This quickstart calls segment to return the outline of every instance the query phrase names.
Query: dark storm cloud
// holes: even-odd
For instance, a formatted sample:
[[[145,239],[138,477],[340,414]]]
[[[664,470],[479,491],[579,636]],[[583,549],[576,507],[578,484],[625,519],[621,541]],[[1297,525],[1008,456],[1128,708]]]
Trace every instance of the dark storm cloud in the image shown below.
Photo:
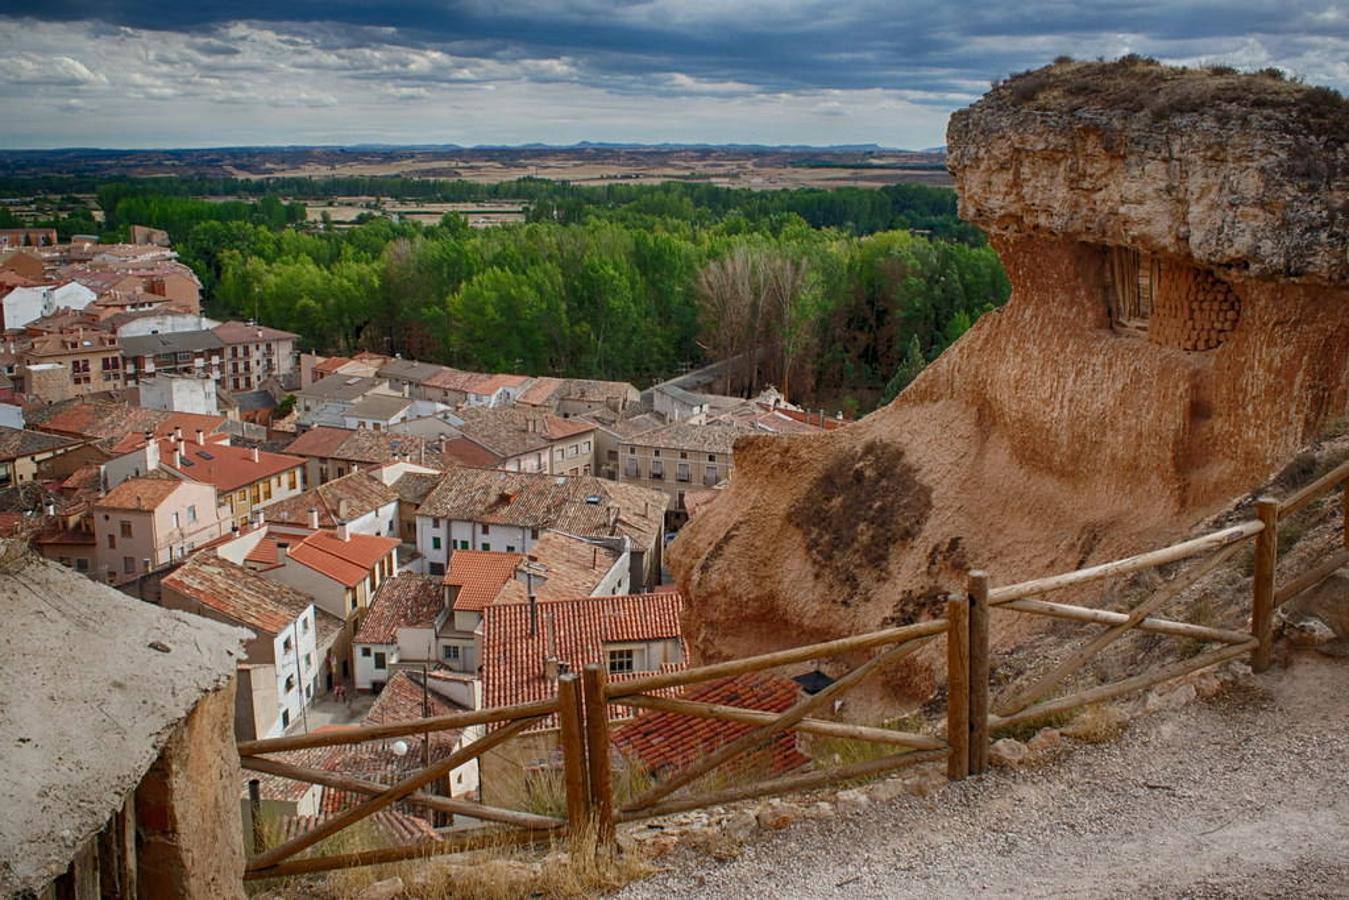
[[[983,80],[1043,62],[1051,55],[1121,43],[1140,46],[1216,41],[1261,35],[1272,48],[1289,47],[1304,35],[1345,36],[1349,23],[1332,2],[1040,2],[1018,3],[851,2],[757,3],[750,0],[719,2],[533,2],[529,0],[368,3],[349,0],[206,3],[137,0],[110,3],[60,0],[24,9],[22,14],[60,21],[92,20],[138,28],[209,33],[225,22],[240,20],[317,27],[329,44],[358,44],[377,28],[384,42],[498,59],[564,55],[580,61],[588,75],[638,77],[655,72],[679,72],[702,79],[731,80],[775,90],[814,88],[852,89],[882,87],[926,91],[951,90],[959,80]]]

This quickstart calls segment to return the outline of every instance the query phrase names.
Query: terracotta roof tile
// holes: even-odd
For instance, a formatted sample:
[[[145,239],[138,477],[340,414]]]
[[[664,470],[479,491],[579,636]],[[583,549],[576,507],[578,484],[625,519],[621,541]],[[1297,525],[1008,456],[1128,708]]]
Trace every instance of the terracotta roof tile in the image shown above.
[[[212,551],[202,551],[191,556],[186,563],[163,579],[163,587],[192,598],[243,625],[265,634],[276,635],[314,603],[311,597],[284,585],[269,581],[252,571],[222,558]],[[316,638],[320,648],[325,648],[343,627],[341,621],[327,612],[314,607]]]
[[[0,460],[10,460],[72,446],[79,441],[70,438],[41,432],[0,426]]]
[[[431,627],[444,607],[444,591],[440,577],[404,573],[385,580],[378,589],[353,639],[353,643],[372,644],[392,644],[397,642],[398,628]]]
[[[258,450],[258,459],[254,462],[251,449],[214,442],[199,444],[187,439],[182,445],[182,462],[174,465],[174,448],[172,439],[165,439],[160,442],[160,464],[196,482],[211,484],[223,493],[235,490],[265,478],[273,477],[304,464],[304,460],[298,457]]]
[[[264,509],[264,517],[267,522],[307,525],[309,509],[318,509],[320,527],[331,528],[341,523],[351,521],[397,501],[398,497],[394,490],[369,474],[357,471],[328,482],[293,497],[275,502]]]
[[[534,579],[536,600],[561,600],[590,596],[621,555],[617,550],[555,531],[549,531],[541,536],[530,548],[528,558],[542,577]],[[516,578],[499,593],[497,602],[527,602],[528,584]],[[463,551],[456,551],[453,558]]]
[[[397,538],[350,533],[345,541],[328,531],[317,531],[291,546],[288,551],[291,559],[330,577],[349,587],[354,587],[372,573],[379,561],[390,554],[400,544]]]
[[[306,431],[285,447],[285,452],[294,455],[325,458],[332,456],[334,452],[350,434],[350,430],[319,426]]]
[[[646,711],[613,731],[613,744],[624,755],[637,761],[648,771],[655,773],[680,769],[749,732],[753,725],[652,711]],[[680,695],[682,699],[776,713],[784,712],[799,700],[799,687],[788,678],[770,673],[752,672],[691,687]],[[778,774],[799,768],[811,761],[797,749],[795,733],[787,732],[777,736],[772,743],[758,752],[740,757],[736,764],[739,768],[756,767],[770,770],[759,774]]]
[[[606,643],[676,639],[680,645],[680,662],[665,667],[672,671],[684,668],[688,653],[681,632],[682,595],[669,593],[584,598],[583,599],[538,602],[538,622],[534,635],[530,635],[530,604],[495,604],[484,609],[483,684],[485,706],[504,706],[554,697],[556,684],[545,676],[544,662],[549,650],[549,633],[553,635],[555,655],[573,672],[579,672],[587,663],[607,663]]]
[[[443,578],[443,584],[460,587],[453,603],[453,609],[461,611],[480,611],[495,602],[503,587],[513,578],[516,568],[524,559],[522,554],[491,551],[457,550],[452,553],[448,569]]]
[[[146,511],[158,509],[184,482],[171,477],[139,477],[126,480],[111,490],[94,504],[95,509],[112,509]]]

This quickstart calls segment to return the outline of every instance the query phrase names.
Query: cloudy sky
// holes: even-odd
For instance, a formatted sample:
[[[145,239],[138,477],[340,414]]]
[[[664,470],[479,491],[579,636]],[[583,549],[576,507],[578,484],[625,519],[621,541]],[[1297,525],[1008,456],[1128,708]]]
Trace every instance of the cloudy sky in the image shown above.
[[[1181,63],[1225,62],[1242,67],[1278,66],[1316,83],[1349,90],[1349,7],[1344,0],[1217,2],[1207,0],[1032,0],[979,3],[933,0],[420,0],[394,4],[355,0],[110,0],[0,1],[0,147],[183,147],[293,144],[402,143],[646,142],[871,143],[916,148],[941,144],[948,112],[975,100],[990,80],[1066,53],[1082,58],[1138,52]]]

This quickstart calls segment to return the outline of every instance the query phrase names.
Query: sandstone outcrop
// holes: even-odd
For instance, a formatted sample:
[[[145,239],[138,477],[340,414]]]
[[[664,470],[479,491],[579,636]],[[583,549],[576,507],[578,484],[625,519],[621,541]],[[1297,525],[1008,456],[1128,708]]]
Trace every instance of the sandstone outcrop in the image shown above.
[[[846,428],[813,437],[747,437],[736,444],[734,479],[725,494],[692,520],[670,548],[670,561],[686,600],[686,636],[701,659],[725,658],[938,615],[943,596],[972,564],[990,569],[995,584],[1065,570],[1174,539],[1200,518],[1267,478],[1329,418],[1349,413],[1349,182],[1345,162],[1346,112],[1338,95],[1270,78],[1178,70],[1131,60],[1058,65],[1011,80],[953,118],[947,141],[964,216],[988,231],[1014,286],[1007,306],[984,317],[889,406]],[[891,688],[919,697],[938,677],[921,656],[890,677]]]

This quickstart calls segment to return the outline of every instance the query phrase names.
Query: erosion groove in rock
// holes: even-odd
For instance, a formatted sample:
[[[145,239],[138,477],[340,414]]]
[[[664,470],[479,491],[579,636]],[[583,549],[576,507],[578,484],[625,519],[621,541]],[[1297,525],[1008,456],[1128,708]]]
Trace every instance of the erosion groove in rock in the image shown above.
[[[700,660],[743,655],[927,617],[942,592],[960,588],[966,566],[987,568],[996,585],[1071,569],[1177,539],[1196,521],[1273,474],[1328,419],[1349,412],[1349,191],[1342,130],[1313,89],[1257,77],[1239,91],[1230,77],[1136,63],[1058,65],[1033,74],[1035,91],[1007,83],[953,118],[947,140],[964,216],[988,231],[1014,286],[1009,303],[986,316],[888,406],[847,428],[816,436],[742,438],[730,489],[691,521],[670,548],[670,563],[686,599],[687,635]],[[1163,98],[1163,107],[1121,98],[1130,67]],[[933,680],[914,665],[886,685],[890,692],[921,694]],[[1000,617],[994,643],[1015,641],[1026,620]],[[1314,145],[1320,164],[1296,163]]]

